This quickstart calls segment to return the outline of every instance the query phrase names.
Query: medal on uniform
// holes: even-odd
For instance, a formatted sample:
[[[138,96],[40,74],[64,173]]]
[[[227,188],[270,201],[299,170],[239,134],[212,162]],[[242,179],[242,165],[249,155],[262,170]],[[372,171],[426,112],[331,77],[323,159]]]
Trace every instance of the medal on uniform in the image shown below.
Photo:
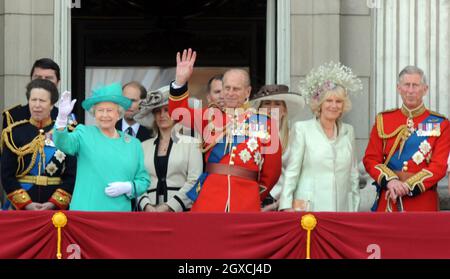
[[[407,121],[407,128],[411,135],[412,134],[415,132],[414,123],[413,119],[412,118],[408,118]]]
[[[432,123],[432,128],[430,136],[439,137],[441,134],[440,127],[440,123],[434,123],[433,125]]]
[[[419,123],[418,126],[417,135],[420,137],[438,137],[441,135],[440,124],[441,123],[428,123],[422,124],[424,123]]]
[[[45,136],[45,141],[44,141],[46,146],[55,147],[55,145],[52,139],[52,133],[50,132],[48,133],[46,133]]]

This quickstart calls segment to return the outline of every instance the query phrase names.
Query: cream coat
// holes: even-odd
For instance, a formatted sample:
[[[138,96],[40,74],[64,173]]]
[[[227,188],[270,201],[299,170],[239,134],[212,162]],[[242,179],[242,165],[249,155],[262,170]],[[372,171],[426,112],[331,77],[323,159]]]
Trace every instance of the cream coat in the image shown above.
[[[180,213],[185,208],[191,208],[192,202],[185,194],[191,189],[203,170],[203,159],[199,144],[194,138],[177,134],[178,141],[174,140],[172,146],[169,157],[166,181],[168,189],[168,198],[167,205],[175,211]],[[151,184],[146,193],[139,198],[139,207],[142,211],[147,204],[156,205],[156,186],[158,182],[154,163],[155,143],[156,138],[152,138],[142,143],[144,154],[144,165],[151,179]]]
[[[354,131],[352,126],[344,123],[339,124],[340,128],[337,138],[333,141],[329,140],[317,119],[296,122],[292,131],[290,145],[291,151],[284,175],[284,180],[279,210],[291,208],[294,199],[309,201],[308,211],[358,211],[360,201],[357,162],[355,156],[355,146]]]

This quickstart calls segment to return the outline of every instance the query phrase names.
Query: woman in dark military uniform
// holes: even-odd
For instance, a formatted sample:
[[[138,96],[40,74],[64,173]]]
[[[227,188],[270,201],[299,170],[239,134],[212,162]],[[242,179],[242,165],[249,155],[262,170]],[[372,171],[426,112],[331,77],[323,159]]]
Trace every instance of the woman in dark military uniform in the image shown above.
[[[65,154],[56,148],[52,139],[53,122],[50,116],[51,111],[59,96],[56,86],[48,80],[36,79],[27,84],[26,93],[31,119],[14,122],[3,130],[1,142],[2,151],[1,160],[1,179],[9,201],[15,209],[36,210],[66,209],[70,202],[75,180],[76,168],[76,162],[74,157]]]

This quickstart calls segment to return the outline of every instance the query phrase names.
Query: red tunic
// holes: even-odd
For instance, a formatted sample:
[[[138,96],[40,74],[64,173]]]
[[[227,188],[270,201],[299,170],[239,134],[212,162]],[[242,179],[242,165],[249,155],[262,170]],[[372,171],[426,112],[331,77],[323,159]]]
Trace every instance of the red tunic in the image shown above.
[[[408,130],[407,122],[409,113],[405,108],[380,113],[377,117],[376,122],[371,132],[370,138],[363,161],[367,171],[382,189],[379,197],[377,211],[386,211],[387,203],[385,196],[387,183],[395,178],[407,183],[412,195],[402,197],[404,211],[435,211],[439,209],[439,202],[436,188],[437,182],[445,176],[450,145],[450,134],[449,121],[442,116],[428,110],[423,106],[412,112],[412,119],[414,123]],[[392,205],[393,212],[397,210],[396,206]]]
[[[260,203],[267,195],[278,180],[281,172],[281,146],[278,138],[273,153],[264,154],[271,146],[271,141],[267,133],[265,137],[250,137],[239,143],[227,154],[222,157],[218,163],[224,165],[237,166],[259,173],[258,181],[246,179],[238,176],[210,173],[207,177],[197,199],[192,206],[192,211],[211,212],[243,212],[260,211]],[[184,126],[194,127],[197,132],[202,133],[203,147],[207,163],[217,140],[223,140],[230,131],[233,116],[231,117],[218,109],[192,109],[188,107],[188,99],[187,86],[178,90],[171,89],[171,95],[169,101],[169,112],[173,120],[180,120]],[[235,123],[244,123],[251,115],[250,110],[243,110],[235,119]],[[270,121],[268,121],[268,131],[270,131]]]

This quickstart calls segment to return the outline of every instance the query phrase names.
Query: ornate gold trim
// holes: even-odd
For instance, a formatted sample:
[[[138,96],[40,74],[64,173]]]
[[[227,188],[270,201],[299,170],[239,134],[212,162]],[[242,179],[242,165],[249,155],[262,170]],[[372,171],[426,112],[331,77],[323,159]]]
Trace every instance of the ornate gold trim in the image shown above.
[[[53,225],[57,228],[57,259],[61,259],[62,258],[61,247],[62,238],[61,235],[61,230],[67,223],[67,218],[65,214],[61,212],[60,212],[53,214],[52,221]]]
[[[401,108],[401,112],[407,117],[411,117],[414,118],[423,114],[426,110],[426,109],[423,103],[420,106],[412,110],[410,110],[403,104]]]
[[[31,125],[36,126],[34,127],[41,128],[46,127],[52,124],[53,120],[50,117],[42,121],[37,121],[31,117],[29,121]]]
[[[444,115],[434,111],[429,110],[430,115],[432,115],[446,119],[448,118]]]
[[[8,112],[13,109],[19,106],[21,106],[21,104],[17,104],[15,105],[14,105],[6,109],[4,109],[2,113],[4,113]]]
[[[19,189],[7,195],[7,197],[15,208],[20,210],[28,204],[32,202],[32,201],[28,193],[23,189]]]
[[[379,113],[377,116],[376,122],[377,124],[377,128],[378,134],[381,139],[387,139],[391,138],[395,136],[403,129],[407,128],[406,125],[402,125],[397,128],[396,130],[389,134],[386,134],[384,131],[383,117],[382,113]]]
[[[179,101],[184,100],[184,99],[189,97],[189,93],[188,91],[179,96],[175,96],[170,94],[169,97],[170,100],[175,101]]]
[[[21,104],[16,104],[18,105],[15,105],[4,110],[3,109],[2,115],[3,113],[7,123],[7,127],[8,126],[14,123],[15,122],[12,116],[9,111],[17,107],[21,106]]]
[[[379,175],[377,180],[378,184],[381,184],[381,181],[384,176],[386,180],[386,181],[390,181],[394,179],[399,179],[399,177],[389,168],[384,164],[379,164],[375,166],[375,169],[377,169],[380,171],[380,175]]]
[[[311,249],[311,231],[315,228],[317,224],[317,220],[314,215],[310,214],[307,214],[303,216],[301,220],[301,225],[304,230],[307,230],[307,240],[306,255],[306,259],[311,259],[310,251]]]
[[[4,111],[3,114],[4,115],[4,119],[6,119],[6,127],[10,126],[13,122],[14,124],[14,120],[9,112],[10,111]]]
[[[419,188],[421,192],[425,192],[426,191],[425,187],[423,183],[425,179],[431,178],[433,175],[434,174],[425,169],[423,169],[423,170],[417,173],[406,180],[405,182],[408,186],[411,191],[413,191],[415,187],[419,187]]]
[[[405,141],[407,140],[409,136],[409,132],[406,126],[407,125],[401,125],[404,126],[403,130],[398,134],[396,139],[391,149],[390,150],[388,155],[384,163],[385,164],[387,164],[388,163],[395,152],[399,144],[401,145],[400,150],[400,154],[401,154]]]
[[[53,194],[50,199],[50,201],[56,205],[61,209],[66,209],[68,206],[71,200],[71,195],[67,192],[62,189],[58,188]]]
[[[61,178],[59,177],[36,176],[27,175],[20,178],[18,178],[18,181],[22,183],[26,183],[35,184],[41,186],[45,186],[60,185],[62,182]]]
[[[20,125],[24,124],[29,123],[29,120],[20,120],[22,121],[15,122],[11,125],[5,128],[2,133],[2,140],[1,147],[5,144],[8,149],[16,155],[17,155],[18,167],[16,171],[16,177],[20,178],[26,175],[33,167],[36,162],[37,154],[40,153],[41,155],[41,161],[45,163],[45,155],[44,151],[45,141],[45,135],[41,134],[37,135],[31,142],[21,147],[17,147],[14,142],[12,133],[12,129]],[[29,166],[25,168],[25,164],[24,157],[30,154],[32,155]]]

